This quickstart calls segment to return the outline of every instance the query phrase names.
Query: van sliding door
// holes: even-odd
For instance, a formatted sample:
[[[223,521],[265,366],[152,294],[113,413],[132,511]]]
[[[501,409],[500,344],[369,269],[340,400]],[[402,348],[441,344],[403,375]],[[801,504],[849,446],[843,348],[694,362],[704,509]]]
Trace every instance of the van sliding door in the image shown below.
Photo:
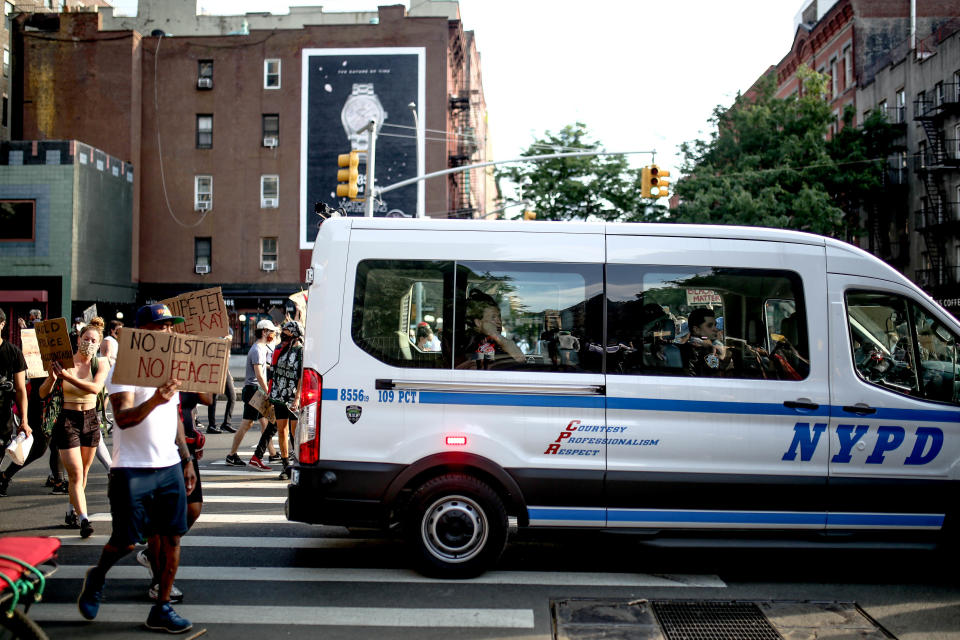
[[[828,441],[825,433],[829,412],[827,329],[824,250],[822,246],[738,240],[635,236],[607,236],[607,474],[608,526],[644,528],[821,529],[825,526],[825,511]]]

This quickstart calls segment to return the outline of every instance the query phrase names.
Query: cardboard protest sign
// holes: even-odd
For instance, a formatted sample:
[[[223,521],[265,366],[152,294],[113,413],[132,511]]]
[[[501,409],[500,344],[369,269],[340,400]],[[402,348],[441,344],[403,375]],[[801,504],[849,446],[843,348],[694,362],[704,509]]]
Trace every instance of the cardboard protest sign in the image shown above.
[[[276,422],[274,407],[266,395],[259,387],[256,392],[249,402],[250,406],[254,408],[258,411],[271,422]]]
[[[296,309],[296,315],[294,319],[304,324],[306,320],[306,310],[308,295],[306,291],[301,291],[287,297],[294,302]]]
[[[20,333],[21,339],[21,349],[28,367],[26,374],[27,379],[43,377],[47,377],[47,373],[44,369],[36,334],[34,329],[21,329]]]
[[[128,328],[124,327],[120,333],[118,353],[112,381],[117,384],[151,387],[159,387],[174,377],[181,381],[180,391],[189,391],[223,393],[228,367],[230,341],[225,338],[216,338]]]
[[[84,310],[82,317],[84,324],[89,324],[92,319],[97,316],[97,308],[96,304],[94,304]]]
[[[166,305],[174,316],[184,316],[184,323],[174,325],[174,330],[180,333],[195,335],[221,337],[228,335],[228,315],[221,288],[217,287],[186,293],[160,302]]]
[[[70,368],[74,366],[72,345],[68,333],[68,325],[66,319],[62,317],[35,323],[34,327],[42,362],[42,366],[45,371],[49,371],[53,362],[58,362],[65,368]]]

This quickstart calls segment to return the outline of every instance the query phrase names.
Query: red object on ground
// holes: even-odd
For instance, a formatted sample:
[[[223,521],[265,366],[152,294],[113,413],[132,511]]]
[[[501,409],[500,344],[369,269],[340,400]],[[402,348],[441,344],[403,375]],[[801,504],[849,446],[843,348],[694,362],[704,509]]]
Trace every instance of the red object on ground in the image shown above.
[[[36,566],[52,557],[61,546],[61,542],[58,538],[48,537],[0,537],[0,555],[4,555],[17,558],[30,565]],[[23,566],[6,559],[0,557],[0,572],[12,581],[18,580],[26,570]],[[9,586],[6,581],[0,580],[0,592],[7,590]]]

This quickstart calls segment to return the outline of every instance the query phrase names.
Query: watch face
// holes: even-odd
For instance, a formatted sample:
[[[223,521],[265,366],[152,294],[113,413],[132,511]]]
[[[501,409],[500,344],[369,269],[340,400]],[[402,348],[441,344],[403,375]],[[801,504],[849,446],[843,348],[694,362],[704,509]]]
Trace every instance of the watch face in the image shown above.
[[[343,112],[343,119],[344,123],[351,131],[355,131],[363,127],[371,120],[376,120],[378,124],[382,124],[383,110],[378,101],[368,96],[355,96],[345,104]]]

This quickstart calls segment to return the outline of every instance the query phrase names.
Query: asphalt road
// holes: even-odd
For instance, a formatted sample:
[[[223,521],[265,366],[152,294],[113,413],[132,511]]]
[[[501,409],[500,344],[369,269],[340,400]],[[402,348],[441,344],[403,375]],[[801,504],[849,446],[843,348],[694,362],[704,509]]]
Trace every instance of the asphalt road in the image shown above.
[[[202,466],[205,501],[203,515],[184,540],[177,585],[185,592],[184,602],[174,608],[195,623],[192,634],[206,628],[205,638],[322,638],[485,639],[553,638],[550,601],[570,598],[853,601],[900,640],[960,640],[960,582],[956,564],[929,550],[906,548],[853,549],[838,545],[803,548],[770,548],[719,543],[708,547],[656,546],[626,535],[587,535],[513,538],[496,570],[470,581],[432,581],[410,570],[405,548],[395,540],[367,532],[289,523],[282,514],[286,483],[272,474],[226,467],[222,462],[231,436],[210,436]],[[67,498],[48,494],[43,485],[48,469],[42,460],[20,473],[10,485],[9,497],[0,498],[0,535],[53,535],[63,539],[59,572],[50,580],[45,598],[29,611],[52,638],[138,638],[147,633],[142,626],[149,609],[147,573],[130,556],[108,574],[105,602],[95,623],[82,621],[74,605],[84,572],[96,559],[110,529],[105,472],[95,461],[87,493],[96,533],[86,542],[61,525]],[[249,456],[259,434],[252,431],[245,440],[240,455]]]

